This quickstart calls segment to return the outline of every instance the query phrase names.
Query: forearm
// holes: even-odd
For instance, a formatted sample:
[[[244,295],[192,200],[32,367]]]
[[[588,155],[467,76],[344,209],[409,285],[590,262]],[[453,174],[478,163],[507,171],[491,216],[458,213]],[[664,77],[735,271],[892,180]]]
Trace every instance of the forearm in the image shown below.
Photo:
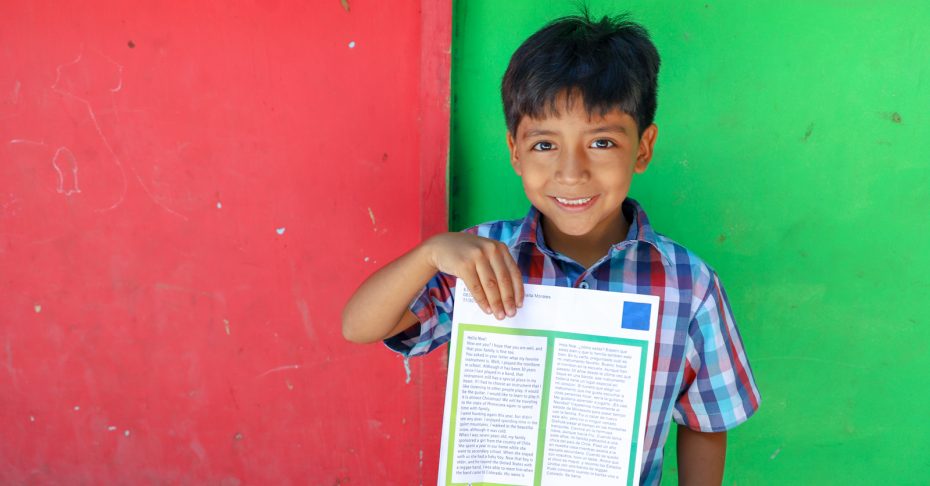
[[[725,432],[710,433],[694,431],[679,424],[677,438],[677,454],[680,485],[713,485],[718,486],[722,483],[725,461],[727,436]]]
[[[354,293],[344,307],[342,315],[342,331],[345,338],[350,341],[360,343],[367,343],[379,341],[398,331],[410,303],[415,296],[437,271],[430,262],[428,244],[424,243],[386,265],[366,279]],[[414,321],[406,323],[411,326]]]

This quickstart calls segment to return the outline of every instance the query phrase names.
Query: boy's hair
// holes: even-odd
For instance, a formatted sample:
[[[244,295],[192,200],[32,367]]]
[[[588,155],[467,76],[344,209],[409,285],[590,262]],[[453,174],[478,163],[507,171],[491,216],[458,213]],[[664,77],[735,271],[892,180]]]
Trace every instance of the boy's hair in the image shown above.
[[[563,17],[552,21],[528,38],[514,53],[503,78],[501,89],[507,128],[515,137],[518,124],[523,117],[541,118],[558,113],[562,107],[556,106],[557,96],[564,92],[569,95],[565,102],[570,103],[575,95],[580,95],[589,114],[597,112],[602,116],[616,108],[631,116],[636,121],[640,135],[653,121],[657,105],[657,81],[660,62],[659,55],[645,28],[623,15],[592,20],[586,9],[580,15]]]

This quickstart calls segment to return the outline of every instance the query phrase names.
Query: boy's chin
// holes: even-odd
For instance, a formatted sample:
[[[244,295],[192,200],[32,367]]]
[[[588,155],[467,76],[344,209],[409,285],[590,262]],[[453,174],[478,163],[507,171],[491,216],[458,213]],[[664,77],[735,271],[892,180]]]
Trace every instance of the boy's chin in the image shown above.
[[[543,216],[547,222],[545,223],[560,234],[569,237],[579,238],[590,234],[594,229],[593,225],[587,224],[574,224],[562,222],[557,218],[548,217],[544,214]]]

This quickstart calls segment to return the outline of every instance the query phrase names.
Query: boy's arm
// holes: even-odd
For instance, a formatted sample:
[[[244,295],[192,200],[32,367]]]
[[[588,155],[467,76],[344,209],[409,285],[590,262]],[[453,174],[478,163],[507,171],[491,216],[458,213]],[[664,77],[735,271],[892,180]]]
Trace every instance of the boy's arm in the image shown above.
[[[718,486],[722,483],[725,461],[727,436],[725,432],[705,432],[695,431],[685,426],[679,425],[677,437],[677,454],[679,478],[679,484],[688,486],[695,485],[699,486],[710,485]]]
[[[342,332],[347,340],[359,343],[375,342],[397,334],[415,324],[418,318],[407,308],[411,301],[437,271],[457,276],[463,280],[477,303],[487,312],[502,320],[506,315],[513,316],[523,300],[523,286],[521,274],[506,245],[496,241],[465,233],[446,233],[432,237],[376,272],[363,282],[347,302],[342,314]]]

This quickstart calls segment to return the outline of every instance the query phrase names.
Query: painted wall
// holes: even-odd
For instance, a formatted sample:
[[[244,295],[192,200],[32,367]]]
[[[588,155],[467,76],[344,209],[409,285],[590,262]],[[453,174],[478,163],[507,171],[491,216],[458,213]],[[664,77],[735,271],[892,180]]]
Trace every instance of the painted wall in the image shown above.
[[[339,319],[342,303],[365,275],[428,235],[446,228],[445,166],[448,144],[448,85],[451,2],[271,1],[228,6],[226,2],[3,2],[0,13],[0,227],[0,484],[418,484],[435,473],[444,375],[441,355],[405,364],[381,346],[353,346],[342,340]]]
[[[725,484],[914,484],[925,482],[930,460],[926,444],[930,395],[925,374],[930,367],[930,321],[922,308],[930,290],[930,80],[930,5],[920,1],[858,2],[726,2],[633,1],[622,4],[650,29],[662,56],[656,156],[648,172],[634,180],[632,195],[645,205],[657,229],[698,252],[719,272],[726,285],[764,399],[759,414],[731,433]],[[453,95],[452,228],[460,228],[486,220],[523,216],[528,204],[508,164],[498,88],[509,56],[521,41],[551,18],[575,12],[574,2],[459,0],[454,13]],[[613,12],[618,3],[590,0],[594,13]],[[677,471],[673,460],[666,464],[665,481],[674,484]]]

